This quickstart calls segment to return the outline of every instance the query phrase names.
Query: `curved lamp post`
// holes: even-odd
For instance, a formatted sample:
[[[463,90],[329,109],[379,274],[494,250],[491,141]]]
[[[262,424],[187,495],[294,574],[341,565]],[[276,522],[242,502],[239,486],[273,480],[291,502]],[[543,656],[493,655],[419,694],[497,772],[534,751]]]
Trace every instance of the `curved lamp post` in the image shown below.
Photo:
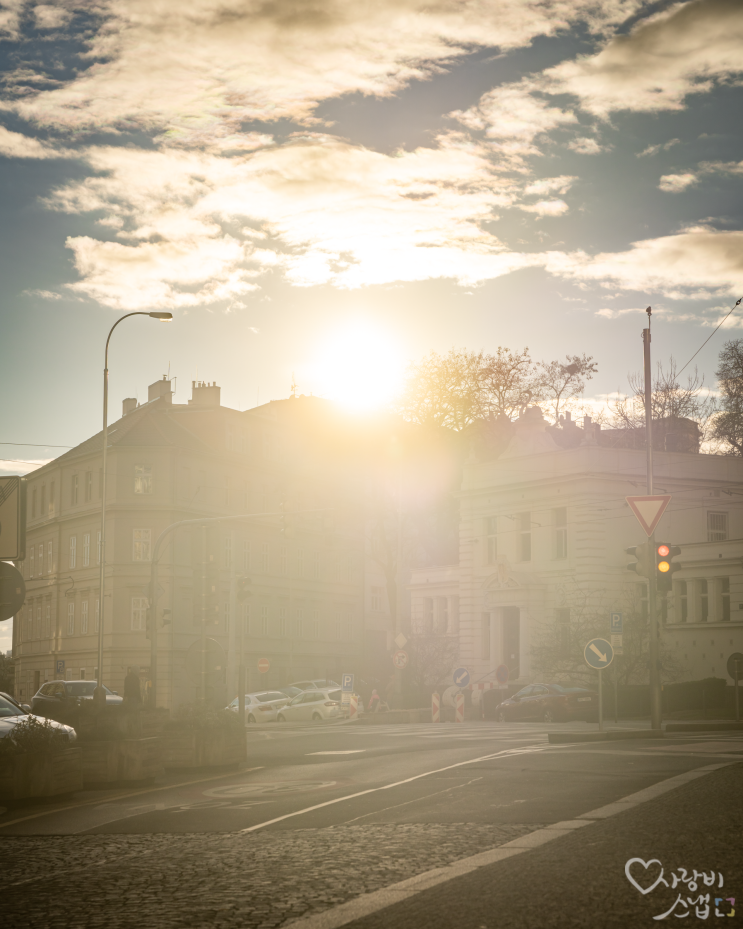
[[[168,312],[153,312],[139,311],[127,314],[118,319],[109,332],[105,347],[103,391],[103,425],[102,440],[101,527],[99,553],[100,572],[99,587],[98,646],[98,666],[97,683],[100,688],[103,683],[103,649],[105,562],[106,498],[107,454],[107,416],[108,394],[108,352],[110,340],[114,330],[124,319],[136,315],[145,315],[161,321],[172,321],[172,314]]]

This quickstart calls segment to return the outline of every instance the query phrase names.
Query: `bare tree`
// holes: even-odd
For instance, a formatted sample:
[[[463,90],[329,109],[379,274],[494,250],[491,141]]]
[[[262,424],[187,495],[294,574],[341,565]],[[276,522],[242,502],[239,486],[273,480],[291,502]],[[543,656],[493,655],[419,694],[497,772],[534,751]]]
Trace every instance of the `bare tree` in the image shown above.
[[[413,687],[421,689],[436,686],[449,678],[459,653],[457,640],[447,636],[425,635],[412,636],[408,648],[411,654],[411,661],[408,674],[408,680]]]
[[[597,364],[591,355],[574,356],[566,355],[566,364],[556,360],[548,362],[539,362],[537,367],[535,393],[546,403],[548,417],[556,424],[561,414],[567,411],[575,412],[577,408],[577,399],[584,391],[586,382],[597,372]]]
[[[527,348],[515,353],[506,348],[499,346],[495,354],[484,356],[486,363],[482,371],[483,406],[489,415],[505,415],[511,420],[532,402],[537,402],[540,398],[540,386],[536,367],[532,362]]]
[[[486,354],[452,349],[446,356],[433,352],[417,363],[411,363],[408,368],[403,389],[397,405],[397,411],[407,420],[421,425],[445,427],[458,431],[478,419],[484,418],[488,411],[483,385],[484,375],[489,363]]]
[[[720,353],[717,374],[721,396],[720,409],[713,419],[710,432],[713,438],[723,443],[722,450],[728,454],[739,456],[743,455],[743,340],[726,341]]]

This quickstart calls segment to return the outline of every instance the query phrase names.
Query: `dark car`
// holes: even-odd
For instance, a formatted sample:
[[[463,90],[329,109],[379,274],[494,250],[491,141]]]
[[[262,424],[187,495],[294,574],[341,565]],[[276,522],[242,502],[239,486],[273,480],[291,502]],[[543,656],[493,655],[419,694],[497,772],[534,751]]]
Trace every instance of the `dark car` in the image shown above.
[[[32,699],[31,709],[34,714],[65,723],[75,718],[81,702],[92,700],[94,691],[97,685],[96,681],[52,681],[43,685]],[[107,704],[122,703],[122,698],[104,686]]]
[[[497,720],[503,722],[536,720],[546,722],[564,721],[579,719],[589,721],[596,718],[598,707],[598,693],[585,688],[566,684],[549,684],[535,683],[525,687],[496,707],[495,714]]]

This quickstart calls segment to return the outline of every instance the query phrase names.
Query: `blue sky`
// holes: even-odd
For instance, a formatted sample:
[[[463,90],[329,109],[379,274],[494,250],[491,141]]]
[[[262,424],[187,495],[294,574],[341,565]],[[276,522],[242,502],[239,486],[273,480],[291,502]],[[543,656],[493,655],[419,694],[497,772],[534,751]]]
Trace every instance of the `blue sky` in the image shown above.
[[[0,0],[0,194],[3,442],[75,445],[100,427],[102,351],[108,327],[125,311],[169,308],[177,318],[167,326],[139,317],[117,329],[111,355],[111,413],[168,371],[178,378],[176,401],[186,402],[193,378],[219,382],[224,403],[241,409],[288,394],[293,375],[301,392],[338,395],[389,387],[404,360],[451,348],[529,347],[535,360],[588,352],[598,360],[599,373],[589,386],[597,401],[626,386],[626,373],[639,367],[645,306],[654,306],[654,357],[685,363],[743,291],[741,113],[743,109],[743,5],[737,0],[647,4],[631,0],[465,0],[365,2],[354,0],[223,0],[34,3]],[[697,358],[710,384],[723,340],[740,335],[735,314]],[[7,459],[47,459],[53,448],[1,445],[4,472],[21,473],[28,466]]]

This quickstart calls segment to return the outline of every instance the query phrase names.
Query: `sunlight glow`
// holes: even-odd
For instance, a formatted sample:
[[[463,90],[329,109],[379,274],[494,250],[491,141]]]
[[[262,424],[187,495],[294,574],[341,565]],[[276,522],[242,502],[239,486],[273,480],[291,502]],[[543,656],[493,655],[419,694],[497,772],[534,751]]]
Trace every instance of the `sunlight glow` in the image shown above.
[[[313,392],[355,410],[371,410],[383,406],[391,400],[399,387],[402,377],[404,365],[399,345],[391,335],[373,323],[365,320],[350,323],[335,331],[327,334],[318,341],[315,356],[306,371],[314,385]]]

